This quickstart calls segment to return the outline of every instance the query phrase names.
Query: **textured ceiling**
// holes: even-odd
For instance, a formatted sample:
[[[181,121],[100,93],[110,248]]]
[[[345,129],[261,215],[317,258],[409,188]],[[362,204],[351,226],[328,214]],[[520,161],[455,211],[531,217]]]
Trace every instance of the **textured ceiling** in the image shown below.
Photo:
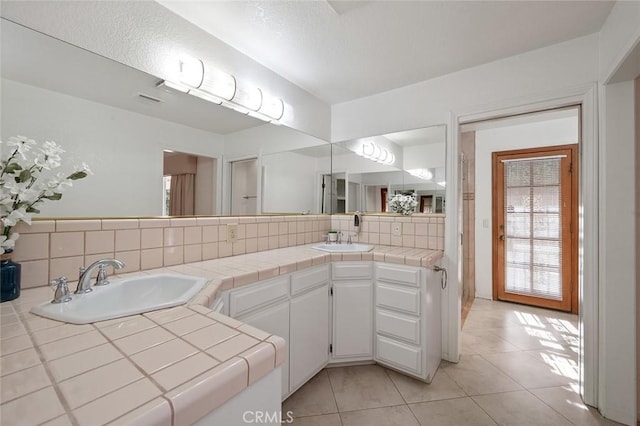
[[[301,1],[290,0],[256,1],[174,1],[160,0],[159,3],[328,103],[334,104],[386,91],[531,50],[579,37],[599,31],[615,2],[609,1],[328,1],[321,0]]]

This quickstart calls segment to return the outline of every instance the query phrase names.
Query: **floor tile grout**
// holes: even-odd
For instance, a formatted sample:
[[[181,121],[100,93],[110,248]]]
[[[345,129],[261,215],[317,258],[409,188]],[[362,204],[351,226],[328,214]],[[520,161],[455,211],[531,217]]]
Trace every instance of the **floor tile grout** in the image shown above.
[[[393,370],[380,365],[385,374],[381,375],[377,372],[371,376],[371,370],[362,370],[362,374],[353,369],[343,379],[337,375],[332,382],[331,375],[325,370],[329,383],[329,387],[337,412],[296,417],[298,419],[337,414],[335,424],[345,425],[346,413],[353,413],[348,420],[359,419],[374,419],[375,425],[392,423],[393,418],[378,418],[378,412],[366,414],[371,411],[394,407],[406,407],[408,414],[405,409],[390,411],[397,413],[396,422],[403,418],[407,423],[411,418],[422,426],[426,425],[419,420],[425,421],[425,415],[452,406],[453,400],[470,401],[458,406],[479,409],[476,414],[482,413],[488,422],[500,423],[511,414],[500,409],[502,397],[486,398],[495,395],[514,395],[509,398],[510,404],[520,401],[529,401],[528,416],[533,416],[534,407],[543,408],[540,415],[548,421],[567,422],[573,425],[584,424],[582,419],[590,414],[593,420],[602,419],[592,409],[572,407],[581,400],[570,387],[573,382],[575,363],[572,350],[575,338],[570,327],[564,330],[557,328],[561,325],[558,320],[574,322],[573,318],[563,315],[555,317],[552,311],[545,310],[541,313],[534,308],[512,304],[504,305],[500,302],[484,301],[479,309],[470,309],[468,321],[462,331],[470,330],[469,335],[473,336],[473,331],[483,330],[483,327],[473,327],[475,319],[475,324],[488,323],[492,326],[484,329],[493,335],[486,344],[481,336],[475,336],[471,342],[479,353],[465,353],[463,346],[462,351],[466,357],[476,356],[482,361],[479,366],[472,364],[468,370],[463,366],[459,373],[453,374],[459,363],[443,363],[435,374],[445,381],[432,390],[420,390],[425,388],[398,378],[394,381],[392,374]],[[366,389],[369,380],[379,380],[372,385],[374,389],[385,381],[387,387],[387,391],[377,395],[377,402],[382,405],[373,407],[342,410],[337,403],[342,396],[336,394],[336,379],[351,381],[349,390],[347,395],[355,389]],[[481,369],[483,362],[505,377],[505,385],[497,383],[494,389],[513,387],[510,383],[517,385],[519,389],[477,394],[470,394],[467,388],[483,391],[482,385],[472,382],[483,376]],[[559,404],[553,399],[555,395],[562,392],[572,392],[564,404]],[[509,354],[521,354],[522,364],[512,360],[510,364],[500,364],[500,359],[509,360]],[[539,369],[545,374],[539,378],[526,371],[530,359],[533,368]],[[362,405],[360,398],[349,402],[343,400],[347,407]],[[566,378],[567,383],[552,384],[557,378],[544,372],[543,367],[556,376],[560,383]],[[557,348],[543,346],[547,341],[558,344]],[[399,403],[389,403],[396,399],[391,388],[400,396]],[[500,351],[504,346],[517,349],[510,351]],[[509,329],[507,336],[500,334],[503,329]],[[352,366],[336,367],[347,369],[363,366]],[[459,413],[452,409],[451,415],[455,417]],[[366,392],[359,394],[359,398],[366,397]],[[407,398],[419,400],[409,403]],[[394,388],[389,387],[386,381],[390,381]],[[449,405],[438,404],[449,400]],[[529,326],[541,332],[528,330]],[[524,386],[528,382],[536,386]],[[545,326],[537,327],[535,322]],[[471,374],[470,380],[464,377]],[[341,389],[340,393],[344,394],[345,390]],[[519,321],[512,321],[517,317]],[[546,390],[550,392],[536,392]],[[419,401],[425,397],[426,401]]]

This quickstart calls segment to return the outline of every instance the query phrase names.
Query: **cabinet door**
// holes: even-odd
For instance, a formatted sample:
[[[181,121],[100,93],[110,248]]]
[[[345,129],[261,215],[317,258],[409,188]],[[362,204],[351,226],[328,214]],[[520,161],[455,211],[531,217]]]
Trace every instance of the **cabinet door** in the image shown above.
[[[290,310],[290,391],[294,391],[314,375],[327,364],[329,353],[329,295],[328,284],[322,286],[300,295],[291,299]]]
[[[372,359],[373,328],[372,323],[372,285],[370,281],[353,281],[351,282],[335,282],[333,286],[333,358],[359,358]]]
[[[247,316],[238,318],[238,320],[253,326],[268,333],[276,335],[284,338],[288,346],[290,341],[289,336],[289,300],[274,305],[251,314]],[[284,363],[282,365],[282,398],[289,394],[289,359],[287,350]]]

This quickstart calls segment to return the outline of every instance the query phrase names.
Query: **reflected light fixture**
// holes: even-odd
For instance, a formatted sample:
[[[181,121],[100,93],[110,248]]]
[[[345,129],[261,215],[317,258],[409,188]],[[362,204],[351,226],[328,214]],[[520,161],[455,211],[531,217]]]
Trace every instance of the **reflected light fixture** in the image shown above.
[[[391,165],[395,162],[395,158],[394,154],[390,152],[386,149],[379,146],[371,141],[367,141],[362,144],[361,150],[357,154],[364,157],[379,163],[387,165]]]
[[[430,180],[433,178],[433,174],[430,170],[422,168],[417,168],[419,169],[411,169],[407,170],[408,173],[418,178],[425,180]]]
[[[437,182],[437,184],[443,187],[446,187],[446,182],[444,181],[439,181],[441,182]]]

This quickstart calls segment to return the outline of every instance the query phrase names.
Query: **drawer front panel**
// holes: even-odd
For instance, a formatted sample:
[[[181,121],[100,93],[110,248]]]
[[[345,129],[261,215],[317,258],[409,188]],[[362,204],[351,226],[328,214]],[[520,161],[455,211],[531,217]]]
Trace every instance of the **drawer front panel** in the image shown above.
[[[369,262],[363,262],[351,263],[344,262],[340,263],[332,263],[332,279],[336,280],[345,279],[371,279],[373,274],[372,264]]]
[[[329,266],[327,263],[326,265],[322,265],[294,273],[291,277],[291,294],[295,295],[328,282],[329,280]]]
[[[415,268],[409,268],[396,265],[378,264],[376,270],[376,279],[390,282],[403,284],[418,287],[420,284],[420,270]]]
[[[382,336],[376,335],[376,352],[377,360],[388,365],[420,375],[422,371],[422,361],[421,363],[422,353],[421,348],[405,344]]]
[[[376,309],[376,330],[378,333],[402,339],[416,345],[420,345],[420,319],[392,312]]]
[[[240,315],[242,315],[262,306],[265,306],[275,301],[288,298],[289,290],[289,276],[281,277],[240,290],[235,290],[230,293],[229,298],[229,315],[234,318]]]
[[[376,306],[387,308],[419,316],[421,311],[421,305],[420,301],[421,297],[421,293],[419,289],[388,285],[380,283],[376,283]]]

